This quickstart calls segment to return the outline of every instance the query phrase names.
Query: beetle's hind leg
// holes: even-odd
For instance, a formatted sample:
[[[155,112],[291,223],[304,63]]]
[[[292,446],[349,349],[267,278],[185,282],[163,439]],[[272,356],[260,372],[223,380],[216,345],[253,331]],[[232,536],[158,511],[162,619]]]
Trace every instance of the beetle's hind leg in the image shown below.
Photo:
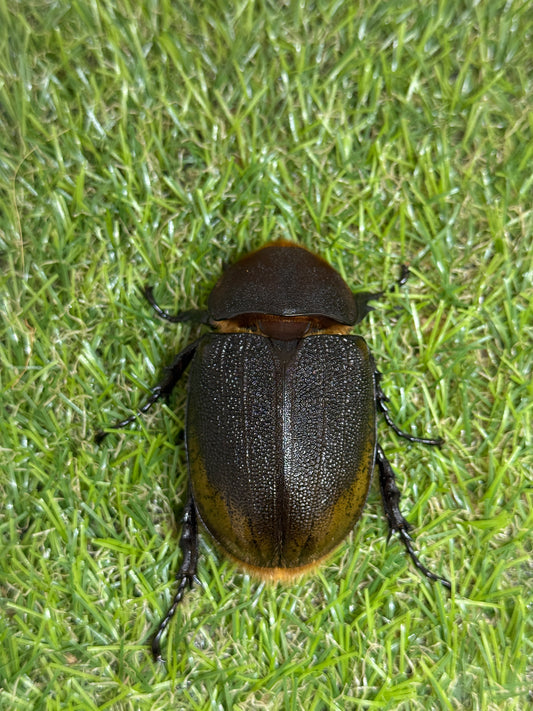
[[[384,393],[380,385],[381,373],[376,370],[375,375],[376,399],[377,405],[380,411],[382,412],[387,423],[397,434],[411,442],[415,442],[428,445],[441,446],[444,441],[442,438],[433,439],[417,437],[401,430],[393,421],[386,403],[389,402],[389,398]]]
[[[167,613],[160,623],[156,632],[151,641],[151,649],[154,661],[162,661],[161,648],[161,637],[169,624],[184,596],[187,588],[192,586],[196,577],[198,554],[198,532],[196,506],[190,494],[184,511],[182,531],[179,544],[183,554],[183,559],[176,577],[178,586],[171,605]]]
[[[147,412],[152,406],[156,402],[163,397],[168,397],[181,377],[184,371],[192,359],[199,343],[201,339],[198,339],[183,350],[176,356],[170,366],[166,367],[164,376],[151,390],[152,394],[136,413],[128,417],[109,426],[108,429],[120,429],[130,424],[136,420],[138,416]],[[97,444],[101,443],[108,433],[102,430],[95,433],[95,440]]]
[[[446,578],[436,575],[421,563],[412,545],[412,540],[409,534],[410,525],[401,513],[399,506],[401,495],[396,483],[395,474],[379,443],[377,447],[376,457],[379,470],[379,481],[385,513],[388,521],[390,534],[397,533],[417,569],[429,579],[442,583],[447,589],[451,589],[451,584]]]

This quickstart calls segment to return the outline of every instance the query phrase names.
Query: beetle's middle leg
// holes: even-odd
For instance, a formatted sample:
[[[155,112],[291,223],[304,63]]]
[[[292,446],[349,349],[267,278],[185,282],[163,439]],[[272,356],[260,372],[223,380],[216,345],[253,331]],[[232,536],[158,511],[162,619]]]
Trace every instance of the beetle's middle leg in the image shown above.
[[[428,578],[442,583],[447,589],[451,589],[451,584],[447,579],[437,575],[424,566],[419,559],[412,545],[412,540],[409,534],[410,525],[401,513],[399,505],[401,495],[396,483],[395,474],[379,443],[377,447],[376,458],[379,470],[379,481],[385,513],[388,521],[390,534],[397,533],[417,569]]]
[[[168,397],[181,377],[184,371],[189,364],[193,357],[197,347],[201,339],[198,339],[181,351],[174,359],[170,366],[166,367],[164,377],[154,386],[151,389],[152,394],[136,413],[128,417],[109,426],[109,429],[117,429],[125,427],[135,421],[139,415],[147,412],[152,406],[156,402],[163,397]],[[101,443],[108,433],[104,431],[98,431],[95,436],[95,440],[97,444]]]
[[[155,661],[162,661],[161,648],[161,637],[169,624],[183,598],[187,588],[192,586],[196,576],[198,556],[198,531],[196,507],[192,495],[190,494],[184,511],[183,524],[179,545],[183,554],[183,559],[176,577],[178,586],[171,605],[167,613],[160,623],[151,643],[152,654]]]
[[[400,429],[393,421],[386,403],[390,400],[383,391],[380,385],[380,381],[382,376],[380,372],[376,370],[375,375],[376,400],[378,408],[382,412],[387,423],[397,434],[411,442],[415,442],[430,445],[438,446],[442,445],[444,440],[440,438],[435,439],[423,438],[414,436]]]

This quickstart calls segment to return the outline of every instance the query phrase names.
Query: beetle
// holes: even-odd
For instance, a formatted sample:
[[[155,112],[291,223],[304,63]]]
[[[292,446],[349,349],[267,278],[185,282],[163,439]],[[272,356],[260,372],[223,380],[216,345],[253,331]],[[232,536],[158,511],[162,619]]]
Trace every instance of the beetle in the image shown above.
[[[379,411],[396,434],[412,442],[438,446],[443,440],[416,437],[399,429],[392,420],[374,360],[363,337],[349,333],[373,308],[369,302],[383,297],[386,291],[352,293],[343,278],[323,259],[296,243],[280,240],[249,253],[225,270],[208,297],[207,310],[188,310],[172,315],[158,307],[150,286],[144,289],[145,296],[160,317],[174,323],[193,321],[212,328],[178,353],[140,411],[109,427],[114,430],[128,425],[160,399],[169,395],[190,364],[186,416],[186,442],[189,476],[180,545],[183,556],[172,604],[151,642],[154,659],[161,660],[161,637],[197,573],[199,520],[222,551],[246,569],[265,579],[291,578],[310,569],[340,545],[360,518],[370,486],[373,470],[377,464],[382,498],[390,534],[396,532],[417,569],[428,578],[451,588],[450,582],[422,565],[413,547],[408,523],[399,510],[400,495],[394,472],[377,439],[376,417]],[[404,266],[397,284],[401,286],[409,276]],[[108,434],[102,430],[96,437],[99,442]]]

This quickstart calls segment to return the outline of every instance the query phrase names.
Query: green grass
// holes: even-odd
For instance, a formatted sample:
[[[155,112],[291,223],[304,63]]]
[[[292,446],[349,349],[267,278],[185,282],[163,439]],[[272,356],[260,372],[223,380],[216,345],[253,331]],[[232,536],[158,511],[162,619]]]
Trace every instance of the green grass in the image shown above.
[[[531,327],[533,111],[533,13],[528,0],[310,2],[172,3],[168,0],[0,2],[0,237],[3,316],[0,343],[2,398],[0,496],[0,709],[210,709],[520,710],[532,703]],[[393,281],[401,263],[409,262],[414,277],[359,326],[376,357],[397,423],[413,432],[443,435],[447,444],[439,451],[402,442],[381,422],[379,439],[396,468],[421,560],[461,588],[453,595],[417,575],[395,539],[389,543],[377,485],[373,486],[360,526],[313,578],[272,589],[249,579],[202,539],[199,584],[188,597],[165,639],[166,667],[153,665],[145,644],[172,596],[186,474],[182,445],[184,382],[171,402],[98,448],[91,441],[96,428],[131,413],[164,364],[191,338],[192,329],[157,322],[138,290],[146,280],[156,285],[156,298],[170,309],[201,307],[225,263],[271,238],[293,238],[325,256],[354,289],[380,289]]]

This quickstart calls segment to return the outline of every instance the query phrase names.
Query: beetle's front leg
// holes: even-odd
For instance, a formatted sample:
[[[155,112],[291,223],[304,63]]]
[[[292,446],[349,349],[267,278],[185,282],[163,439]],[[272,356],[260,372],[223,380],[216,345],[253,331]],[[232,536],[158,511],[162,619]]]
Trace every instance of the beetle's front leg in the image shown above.
[[[183,516],[183,526],[179,544],[183,554],[183,559],[176,577],[178,586],[171,606],[163,619],[160,623],[151,643],[151,648],[154,661],[162,661],[161,648],[161,638],[183,598],[187,588],[192,586],[196,575],[198,555],[198,532],[196,507],[192,496],[190,493]]]
[[[207,311],[195,309],[182,311],[175,314],[171,314],[161,308],[157,303],[153,295],[153,289],[150,285],[146,285],[143,289],[143,294],[159,317],[170,322],[176,323],[187,322],[192,322],[205,324],[209,324],[209,316]]]
[[[410,274],[408,267],[405,265],[401,265],[400,276],[392,286],[385,290],[377,292],[355,292],[353,295],[355,301],[357,314],[356,316],[355,323],[359,323],[369,312],[374,310],[374,307],[370,306],[369,301],[378,300],[384,297],[386,293],[394,291],[396,287],[402,287],[407,281]]]
[[[382,497],[385,513],[388,521],[390,534],[397,532],[416,568],[428,578],[435,581],[441,582],[447,589],[451,589],[451,585],[448,580],[433,573],[421,563],[412,545],[412,540],[408,532],[411,526],[400,512],[399,505],[401,495],[396,483],[395,474],[380,445],[378,443],[377,448],[376,457],[379,470],[379,478]]]
[[[152,394],[144,404],[136,413],[128,417],[109,426],[108,429],[118,429],[126,426],[135,421],[138,416],[147,412],[160,398],[169,396],[193,357],[201,339],[198,339],[183,350],[176,356],[170,366],[166,367],[163,379],[150,389]],[[95,436],[95,442],[99,445],[109,433],[105,431],[98,431]]]

